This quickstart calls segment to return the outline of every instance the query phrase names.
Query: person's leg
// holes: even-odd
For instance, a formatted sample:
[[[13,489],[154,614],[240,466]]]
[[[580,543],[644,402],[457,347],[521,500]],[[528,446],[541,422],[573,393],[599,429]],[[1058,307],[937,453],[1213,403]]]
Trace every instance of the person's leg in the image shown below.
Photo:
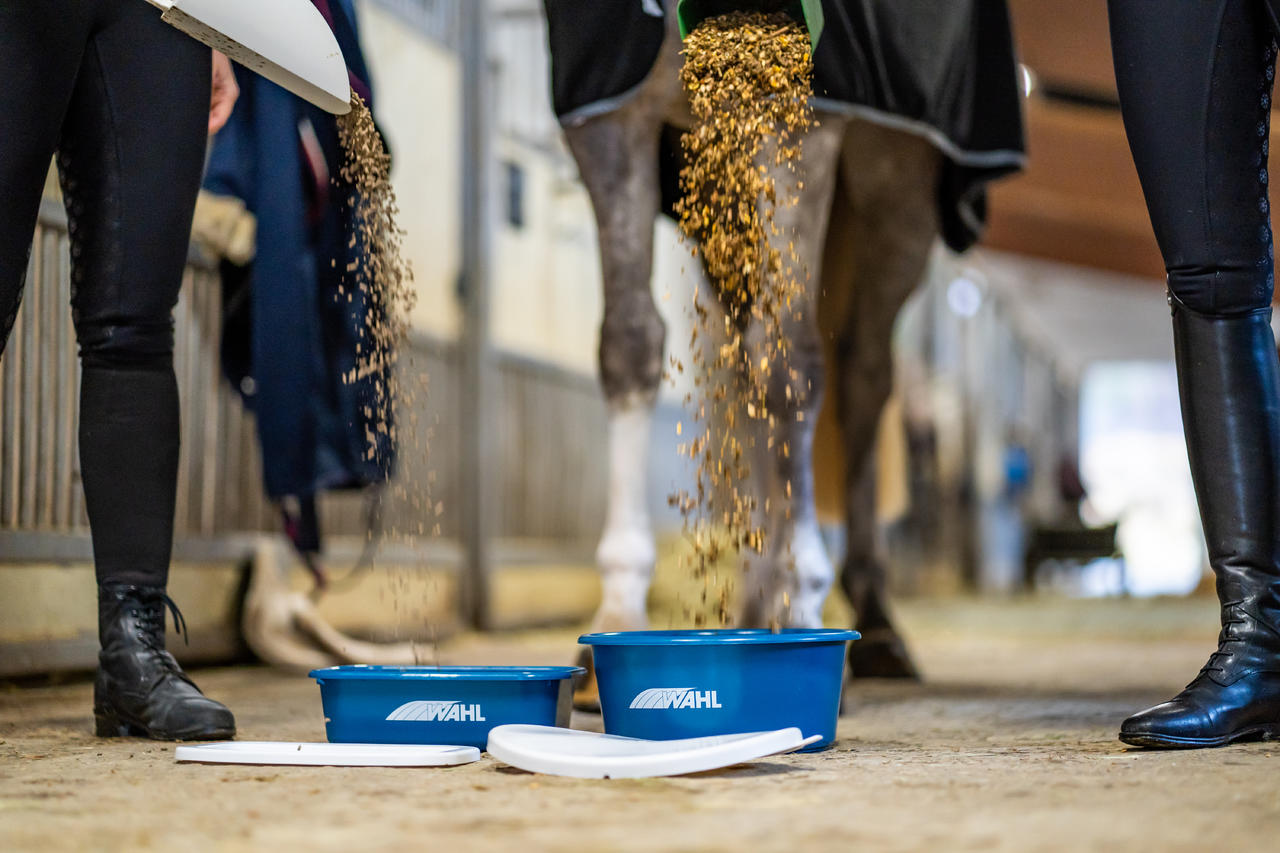
[[[1168,269],[1170,292],[1186,306],[1202,314],[1227,316],[1269,306],[1272,289],[1267,184],[1268,123],[1274,59],[1271,30],[1261,0],[1197,0],[1191,3],[1167,3],[1160,0],[1109,0],[1117,80],[1125,125],[1157,238]]]
[[[1184,428],[1211,564],[1216,574],[1223,626],[1218,649],[1182,694],[1123,722],[1121,739],[1132,744],[1158,746],[1214,746],[1252,737],[1280,735],[1280,364],[1269,322],[1273,282],[1273,255],[1266,189],[1270,101],[1275,59],[1271,19],[1264,0],[1201,0],[1177,4],[1153,0],[1110,0],[1111,26],[1121,103],[1127,131],[1167,270]]]
[[[178,452],[178,399],[173,367],[173,311],[181,284],[204,157],[210,69],[208,49],[162,23],[148,6],[127,0],[100,0],[101,16],[90,39],[59,144],[57,161],[70,224],[72,307],[82,363],[80,446],[82,472],[99,584],[166,585],[173,531]]]
[[[88,16],[80,4],[51,0],[39,3],[0,3],[0,145],[0,352],[1,356],[18,312],[43,185],[58,141],[59,131],[75,81],[88,31]]]
[[[158,738],[189,739],[227,737],[234,733],[234,719],[224,707],[202,696],[164,649],[165,590],[172,544],[179,443],[178,393],[173,368],[173,311],[183,276],[193,211],[203,168],[210,85],[209,49],[162,23],[151,7],[133,0],[99,0],[97,21],[86,51],[59,144],[58,163],[69,218],[72,253],[72,305],[82,365],[80,460],[99,588],[100,666],[94,694],[99,735],[135,733]]]

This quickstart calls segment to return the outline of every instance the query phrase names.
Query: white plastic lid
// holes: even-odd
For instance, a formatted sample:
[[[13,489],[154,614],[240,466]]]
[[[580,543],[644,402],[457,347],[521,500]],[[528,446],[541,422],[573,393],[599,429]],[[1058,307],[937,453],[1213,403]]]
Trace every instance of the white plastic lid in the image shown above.
[[[800,729],[793,727],[774,731],[663,741],[638,739],[552,727],[528,725],[501,725],[490,730],[487,752],[514,767],[534,772],[582,778],[637,778],[678,775],[717,769],[795,750],[820,740],[821,736],[804,737]]]
[[[176,747],[175,759],[180,762],[221,763],[268,765],[417,767],[458,765],[477,761],[480,757],[479,749],[467,746],[330,743],[265,742],[221,742]]]
[[[336,38],[322,15],[309,0],[148,0],[164,11],[163,20],[324,110],[339,115],[348,113],[351,92],[347,67]]]

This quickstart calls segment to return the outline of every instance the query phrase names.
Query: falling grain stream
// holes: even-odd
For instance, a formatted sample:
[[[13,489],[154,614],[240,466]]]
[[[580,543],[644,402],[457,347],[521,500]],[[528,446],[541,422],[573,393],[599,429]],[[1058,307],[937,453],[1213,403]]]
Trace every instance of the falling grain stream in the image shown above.
[[[810,106],[812,63],[809,39],[799,25],[787,15],[737,12],[706,20],[687,37],[682,82],[691,102],[694,124],[682,141],[687,164],[680,176],[682,195],[676,206],[681,233],[711,282],[718,306],[709,305],[694,294],[690,370],[693,386],[684,403],[699,427],[680,451],[697,466],[692,489],[677,492],[668,499],[685,518],[685,533],[692,545],[685,568],[701,581],[702,601],[687,608],[699,624],[711,606],[727,624],[730,588],[715,573],[721,558],[742,552],[748,560],[765,552],[765,532],[758,519],[771,508],[751,487],[750,459],[760,439],[771,453],[789,454],[787,442],[774,440],[778,418],[785,413],[771,410],[768,389],[774,370],[789,370],[784,322],[792,317],[805,277],[790,238],[774,223],[777,208],[797,202],[790,186],[777,186],[778,167],[794,172],[801,156],[801,136],[813,124]],[[764,342],[762,350],[745,347],[744,336],[753,325]],[[670,370],[684,374],[687,366],[673,357]],[[804,188],[797,176],[794,189]]]
[[[356,260],[347,268],[347,287],[357,290],[366,309],[357,350],[357,366],[344,380],[350,383],[371,380],[373,392],[364,415],[367,423],[366,452],[369,459],[377,459],[381,442],[389,442],[398,454],[428,455],[431,426],[419,423],[414,402],[427,393],[428,377],[421,371],[398,369],[398,358],[407,340],[416,297],[412,269],[402,252],[405,233],[398,225],[399,206],[390,178],[391,160],[371,113],[359,95],[353,94],[350,112],[338,119],[339,136],[345,156],[340,175],[352,187],[356,232],[350,236],[351,248],[361,247]],[[424,482],[401,476],[390,481],[390,498],[403,503],[411,510],[409,529],[392,528],[380,532],[389,541],[410,544],[426,536],[438,534],[443,505],[430,497],[431,476]],[[401,575],[391,603],[399,623],[416,618],[415,603],[406,601],[411,578]],[[436,659],[435,626],[430,626],[433,639],[431,658]],[[410,413],[407,421],[401,422],[396,413]],[[354,293],[342,292],[339,297],[353,300]]]

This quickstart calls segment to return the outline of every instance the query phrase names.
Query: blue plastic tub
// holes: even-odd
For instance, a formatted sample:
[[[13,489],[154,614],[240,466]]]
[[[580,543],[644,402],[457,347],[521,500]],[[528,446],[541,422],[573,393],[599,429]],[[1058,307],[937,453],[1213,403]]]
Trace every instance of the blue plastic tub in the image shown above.
[[[807,737],[817,734],[823,739],[807,749],[823,749],[833,742],[838,714],[846,643],[861,636],[850,630],[822,629],[814,630],[713,630],[649,631],[588,634],[578,640],[592,648],[606,733],[659,740],[772,730],[795,726]]]
[[[568,725],[571,702],[571,677],[584,671],[580,667],[426,666],[401,667],[357,665],[314,670],[310,674],[320,687],[328,740],[334,743],[379,743],[469,745],[484,750],[490,729],[502,724]]]

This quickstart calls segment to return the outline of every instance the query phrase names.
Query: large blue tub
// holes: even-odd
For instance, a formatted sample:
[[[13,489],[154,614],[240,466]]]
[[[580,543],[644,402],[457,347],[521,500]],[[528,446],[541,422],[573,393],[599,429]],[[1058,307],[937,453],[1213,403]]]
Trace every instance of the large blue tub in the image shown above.
[[[571,677],[584,671],[578,667],[455,666],[445,667],[341,666],[311,671],[320,687],[328,740],[334,743],[382,743],[468,745],[484,750],[490,729],[502,724],[568,725],[571,706]]]
[[[808,749],[825,749],[835,738],[846,643],[859,637],[856,631],[833,629],[767,631],[769,630],[717,630],[649,631],[587,634],[578,641],[592,647],[606,733],[626,736],[662,740],[799,727],[805,736],[819,735],[823,738]]]

